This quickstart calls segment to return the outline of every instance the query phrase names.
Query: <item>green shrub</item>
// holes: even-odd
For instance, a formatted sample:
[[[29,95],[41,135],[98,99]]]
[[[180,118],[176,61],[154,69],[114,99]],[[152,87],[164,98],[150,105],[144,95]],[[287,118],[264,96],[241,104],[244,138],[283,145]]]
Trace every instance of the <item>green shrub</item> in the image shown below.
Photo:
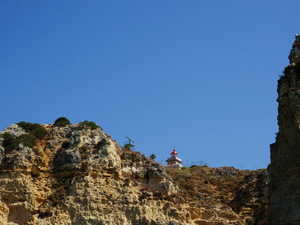
[[[47,132],[45,128],[39,124],[37,123],[31,123],[22,121],[22,122],[17,123],[20,127],[24,129],[26,132],[30,134],[36,138],[41,140],[42,139],[47,135]]]
[[[15,138],[12,134],[5,132],[5,133],[1,135],[4,139],[2,145],[3,143],[3,147],[6,148],[12,144],[14,142]]]
[[[19,144],[22,143],[26,146],[31,147],[35,146],[34,145],[35,137],[29,134],[24,134],[20,135],[20,136],[16,138],[16,140]]]
[[[188,168],[197,168],[199,166],[195,165],[193,165]]]
[[[33,147],[34,145],[35,137],[29,134],[23,134],[17,137],[15,137],[11,134],[9,133],[5,133],[1,136],[4,138],[3,145],[4,149],[5,148],[6,153],[9,153],[14,150],[17,149],[20,143],[23,143],[24,146]]]
[[[27,132],[31,131],[35,129],[40,126],[42,126],[36,123],[33,123],[35,124],[28,122],[22,121],[16,124],[21,127]]]
[[[56,126],[61,126],[61,127],[71,124],[69,120],[65,117],[60,117],[56,119],[53,125]]]
[[[38,127],[30,132],[29,133],[31,134],[36,138],[40,140],[44,138],[47,134],[47,132],[45,128],[41,126],[39,127]]]
[[[184,169],[183,170],[181,169],[177,170],[176,176],[174,178],[175,181],[180,181],[180,180],[182,181],[186,179],[188,179],[192,177],[192,174],[188,168]]]
[[[151,154],[149,157],[150,159],[155,160],[156,159],[156,155],[155,154]]]
[[[85,128],[87,128],[96,129],[100,127],[94,122],[90,121],[84,121],[83,123],[82,121],[77,129],[81,130]]]
[[[124,147],[125,149],[130,150],[131,150],[131,145],[129,144],[125,144]]]

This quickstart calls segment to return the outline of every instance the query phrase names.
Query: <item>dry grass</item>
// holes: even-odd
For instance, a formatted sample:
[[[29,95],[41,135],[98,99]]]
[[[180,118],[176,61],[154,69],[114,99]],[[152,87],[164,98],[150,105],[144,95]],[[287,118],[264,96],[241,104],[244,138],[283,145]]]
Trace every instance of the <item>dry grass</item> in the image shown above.
[[[250,172],[246,170],[243,171],[235,169],[231,167],[216,168],[212,168],[203,166],[194,166],[190,168],[184,168],[180,169],[174,168],[166,168],[167,173],[175,182],[179,187],[182,192],[180,195],[190,201],[195,201],[202,204],[213,203],[219,202],[220,203],[227,203],[232,200],[236,189],[243,180],[244,176]]]

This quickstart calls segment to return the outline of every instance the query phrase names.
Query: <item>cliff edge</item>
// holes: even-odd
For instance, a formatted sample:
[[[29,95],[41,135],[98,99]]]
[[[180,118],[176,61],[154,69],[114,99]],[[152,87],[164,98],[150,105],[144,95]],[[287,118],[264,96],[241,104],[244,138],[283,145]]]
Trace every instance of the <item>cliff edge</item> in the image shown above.
[[[70,225],[83,224],[126,225],[136,224],[157,225],[214,225],[225,225],[264,224],[265,212],[262,208],[266,205],[268,176],[265,170],[259,171],[242,171],[232,168],[221,168],[195,167],[166,171],[162,165],[146,157],[139,152],[132,151],[121,147],[94,122],[85,121],[78,124],[41,125],[22,122],[10,126],[0,133],[0,224],[14,225],[19,224]],[[264,215],[258,216],[257,211]]]
[[[284,75],[278,80],[278,121],[279,131],[277,134],[275,143],[271,145],[271,163],[269,167],[270,175],[270,196],[269,200],[270,206],[269,221],[271,225],[283,224],[298,225],[300,224],[300,191],[299,187],[300,183],[300,102],[300,36],[297,35],[291,51],[289,57],[290,64],[284,69]]]

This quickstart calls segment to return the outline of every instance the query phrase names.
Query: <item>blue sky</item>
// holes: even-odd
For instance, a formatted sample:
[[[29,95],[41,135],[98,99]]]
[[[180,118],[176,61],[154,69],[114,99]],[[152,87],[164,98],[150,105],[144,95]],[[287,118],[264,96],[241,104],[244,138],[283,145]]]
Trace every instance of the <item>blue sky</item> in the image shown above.
[[[220,1],[183,0],[145,1],[124,1],[118,0],[110,1],[92,0],[88,1],[68,0],[34,1],[0,1],[0,93],[2,97],[0,115],[0,131],[14,122],[26,121],[45,124],[52,123],[60,116],[65,116],[73,123],[89,120],[97,123],[122,146],[126,140],[126,135],[136,140],[136,150],[148,156],[153,153],[157,156],[157,162],[164,162],[175,145],[181,159],[185,162],[205,161],[211,166],[233,166],[240,169],[251,169],[266,168],[269,163],[269,144],[274,142],[277,129],[277,95],[276,91],[278,76],[288,64],[288,55],[294,40],[294,34],[299,33],[298,9],[300,5],[300,1],[236,0]]]

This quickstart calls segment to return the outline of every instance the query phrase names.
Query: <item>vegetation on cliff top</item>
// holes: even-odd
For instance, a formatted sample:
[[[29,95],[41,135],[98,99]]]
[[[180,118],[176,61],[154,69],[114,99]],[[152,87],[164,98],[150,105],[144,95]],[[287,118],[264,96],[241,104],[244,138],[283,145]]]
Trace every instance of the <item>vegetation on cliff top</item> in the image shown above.
[[[37,123],[34,123],[26,122],[23,121],[16,124],[25,130],[25,131],[37,139],[43,139],[47,134],[47,132],[45,128],[41,125]]]
[[[81,129],[87,128],[96,129],[100,127],[95,123],[96,122],[90,121],[84,120],[86,121],[81,122],[77,128],[79,130],[83,130]]]
[[[56,119],[53,125],[54,126],[60,126],[61,127],[71,124],[69,120],[65,117],[60,117]]]
[[[238,170],[232,167],[212,168],[205,166],[193,166],[189,168],[183,167],[182,169],[174,168],[166,168],[167,174],[175,181],[182,191],[185,196],[186,197],[192,200],[209,200],[214,202],[214,199],[221,199],[222,203],[226,203],[230,202],[233,198],[233,194],[237,186],[243,179],[243,177],[250,171],[244,170]]]
[[[3,147],[5,148],[5,152],[8,153],[19,148],[19,145],[22,144],[25,146],[30,147],[32,148],[35,144],[36,140],[40,140],[44,139],[47,134],[47,132],[45,128],[39,124],[35,123],[31,123],[22,121],[16,124],[23,129],[26,133],[16,137],[12,134],[8,132],[1,134],[1,136],[3,139]]]
[[[17,137],[16,137],[9,133],[6,132],[0,136],[4,139],[3,142],[3,147],[5,148],[5,152],[8,153],[18,148],[19,144],[21,144],[21,142],[24,146],[33,147],[35,142],[35,137],[29,134],[23,134]]]
[[[246,170],[240,170],[230,167],[211,168],[206,166],[192,166],[189,168],[182,167],[182,169],[174,168],[166,168],[167,173],[179,187],[182,192],[177,195],[178,199],[197,205],[212,207],[218,203],[225,204],[229,206],[237,213],[247,218],[248,224],[266,224],[267,214],[267,205],[266,196],[262,196],[262,193],[259,193],[261,188],[262,176],[265,172],[265,170],[252,171]]]
[[[179,188],[179,193],[174,194],[169,194],[152,190],[150,186],[145,185],[151,182],[150,175],[155,172],[155,178],[166,175],[162,165],[154,162],[155,154],[151,154],[148,158],[139,152],[133,151],[124,147],[121,152],[122,166],[128,167],[128,165],[132,167],[141,166],[146,167],[145,173],[125,174],[126,182],[131,181],[135,184],[145,178],[144,186],[141,190],[139,200],[147,199],[152,200],[162,200],[171,202],[176,204],[187,203],[192,207],[212,209],[219,207],[229,207],[247,221],[249,220],[249,224],[255,224],[265,218],[267,204],[266,200],[257,198],[261,190],[258,180],[262,180],[259,175],[263,177],[264,173],[245,170],[239,170],[232,167],[211,168],[206,166],[192,166],[189,168],[183,167],[182,169],[174,168],[166,168],[167,175],[176,183]],[[68,179],[73,176],[84,176],[89,172],[88,158],[99,159],[99,154],[98,150],[100,146],[105,147],[105,140],[95,145],[95,149],[85,145],[80,146],[77,150],[69,151],[70,143],[66,134],[64,138],[57,142],[58,149],[54,155],[52,163],[54,172],[67,172]],[[5,132],[0,135],[5,152],[6,155],[3,161],[3,168],[9,168],[14,159],[13,154],[18,155],[21,151],[12,151],[22,149],[21,143],[24,146],[32,147],[41,140],[47,148],[47,143],[51,138],[52,131],[47,135],[47,130],[68,133],[70,129],[58,129],[52,126],[43,126],[39,124],[34,124],[26,122],[21,122],[17,124],[24,129],[18,129],[24,134],[18,136],[14,133]],[[71,130],[93,129],[100,128],[96,123],[89,121],[85,121],[71,127],[70,125]],[[53,195],[53,204],[57,204],[61,202],[62,196]],[[55,122],[63,121],[60,126],[66,126],[68,122],[66,119],[60,119]],[[58,186],[57,190],[64,189],[64,184],[58,182]],[[109,171],[115,172],[115,168],[109,168]],[[54,193],[66,193],[60,191]],[[23,130],[27,132],[25,135]],[[265,223],[258,223],[262,225]]]

